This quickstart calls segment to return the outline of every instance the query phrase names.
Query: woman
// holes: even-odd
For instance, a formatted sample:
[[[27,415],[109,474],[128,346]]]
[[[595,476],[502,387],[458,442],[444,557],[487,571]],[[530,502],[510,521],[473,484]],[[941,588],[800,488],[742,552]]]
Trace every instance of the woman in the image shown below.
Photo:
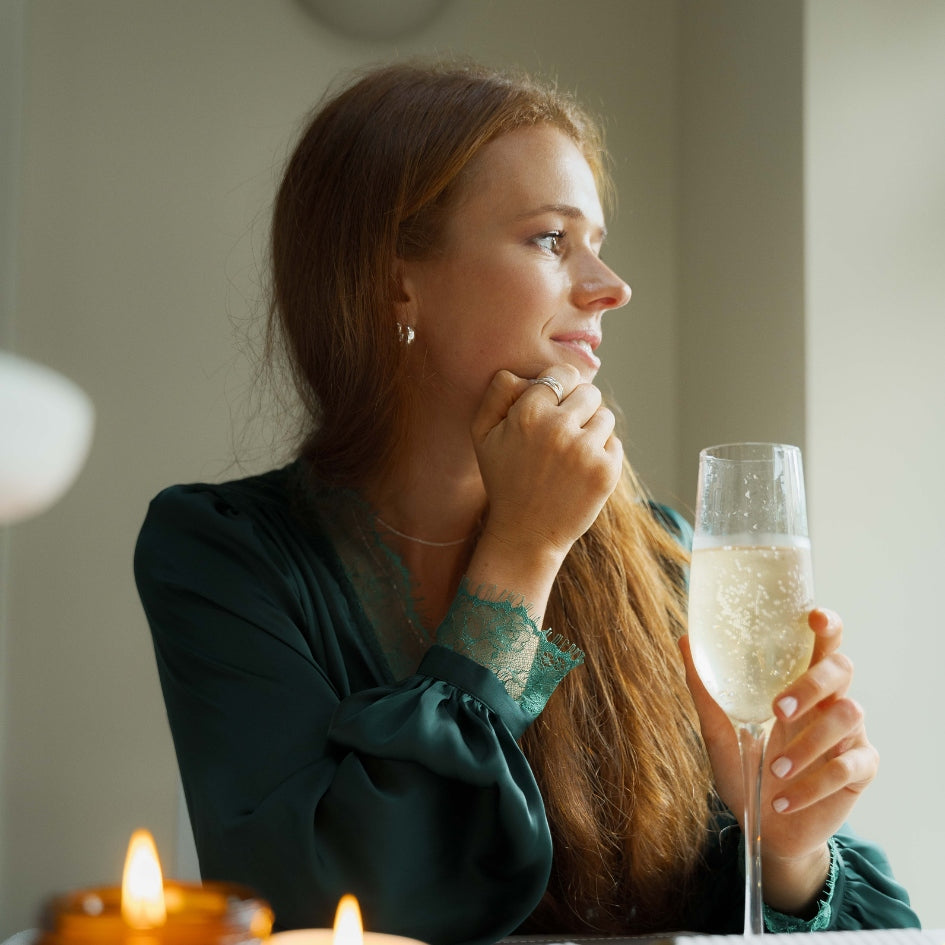
[[[271,341],[288,358],[309,424],[295,460],[282,470],[228,484],[174,487],[152,502],[135,561],[204,877],[247,882],[273,902],[280,927],[327,925],[342,893],[358,895],[368,927],[439,943],[493,941],[514,930],[637,933],[658,929],[741,930],[740,835],[730,810],[741,810],[737,752],[729,725],[698,683],[683,640],[687,526],[679,517],[648,502],[623,458],[612,415],[594,384],[603,315],[628,303],[631,289],[601,260],[606,183],[600,134],[573,101],[539,84],[474,68],[394,66],[370,72],[317,110],[287,165],[273,219]],[[845,696],[852,677],[835,616],[815,610],[809,622],[818,639],[810,671],[781,695],[766,780],[765,892],[771,929],[846,928],[918,924],[881,853],[840,828],[877,766],[858,706]]]

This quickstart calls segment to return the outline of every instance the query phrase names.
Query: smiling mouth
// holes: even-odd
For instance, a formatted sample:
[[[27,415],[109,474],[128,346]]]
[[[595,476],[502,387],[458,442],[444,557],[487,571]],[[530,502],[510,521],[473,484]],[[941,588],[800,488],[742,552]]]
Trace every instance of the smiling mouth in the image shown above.
[[[601,362],[594,352],[601,342],[600,337],[582,333],[578,335],[564,334],[553,339],[557,343],[579,353],[583,360],[591,367],[596,370],[601,366]]]
[[[592,355],[601,343],[602,339],[600,334],[596,332],[585,330],[577,330],[579,331],[562,332],[551,339],[559,343],[576,347]]]

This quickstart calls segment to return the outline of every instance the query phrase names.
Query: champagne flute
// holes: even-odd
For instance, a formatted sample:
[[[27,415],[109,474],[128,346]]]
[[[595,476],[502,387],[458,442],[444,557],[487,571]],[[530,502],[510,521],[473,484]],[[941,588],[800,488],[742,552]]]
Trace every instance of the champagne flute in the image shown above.
[[[761,774],[767,740],[774,723],[773,702],[778,694],[809,667],[814,638],[806,620],[813,605],[813,585],[801,453],[796,446],[760,443],[738,443],[706,448],[700,452],[698,487],[689,595],[689,633],[695,667],[708,691],[730,719],[737,733],[743,773],[745,862],[745,935],[763,933],[761,866]]]

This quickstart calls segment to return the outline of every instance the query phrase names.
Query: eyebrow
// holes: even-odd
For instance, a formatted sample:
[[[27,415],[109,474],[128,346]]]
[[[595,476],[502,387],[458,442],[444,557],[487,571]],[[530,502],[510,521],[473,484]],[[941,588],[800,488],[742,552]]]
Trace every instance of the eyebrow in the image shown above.
[[[522,220],[542,215],[546,213],[556,213],[567,218],[574,219],[587,219],[582,210],[576,206],[564,204],[546,204],[535,208],[527,210],[522,213],[517,215],[515,219]],[[607,229],[602,224],[599,230],[601,240],[607,236]]]

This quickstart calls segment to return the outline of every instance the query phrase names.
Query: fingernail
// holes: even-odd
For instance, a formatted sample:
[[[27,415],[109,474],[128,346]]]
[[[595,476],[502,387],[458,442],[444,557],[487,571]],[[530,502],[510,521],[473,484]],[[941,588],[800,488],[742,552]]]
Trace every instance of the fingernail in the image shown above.
[[[792,766],[791,762],[786,756],[781,756],[774,761],[771,766],[771,770],[774,775],[779,778],[784,778],[790,773]]]
[[[774,810],[778,813],[782,813],[788,809],[789,805],[789,801],[783,797],[779,797],[773,801],[772,805]]]
[[[778,701],[777,706],[780,711],[785,718],[790,718],[795,712],[798,706],[798,702],[796,698],[792,697],[785,697]]]

